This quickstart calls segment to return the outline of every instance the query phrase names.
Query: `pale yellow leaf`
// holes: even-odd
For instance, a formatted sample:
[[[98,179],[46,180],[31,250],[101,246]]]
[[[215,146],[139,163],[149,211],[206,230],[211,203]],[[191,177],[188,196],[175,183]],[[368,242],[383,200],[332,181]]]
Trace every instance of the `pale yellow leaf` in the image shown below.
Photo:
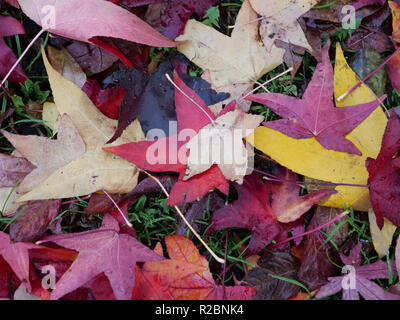
[[[55,104],[54,103],[46,102],[43,106],[42,119],[48,127],[52,130],[54,136],[58,131],[59,125],[61,120],[61,116]]]
[[[20,135],[12,134],[4,130],[1,131],[19,153],[37,167],[24,178],[17,188],[17,193],[25,193],[31,190],[37,186],[53,173],[57,169],[64,166],[84,153],[86,149],[85,144],[71,119],[66,114],[62,116],[57,141],[50,138],[33,135]]]
[[[130,191],[137,185],[138,171],[135,165],[111,153],[106,152],[102,148],[113,135],[117,125],[117,121],[108,118],[99,111],[84,92],[76,85],[62,76],[51,67],[43,51],[44,61],[57,108],[61,114],[67,114],[72,120],[86,145],[86,152],[65,166],[58,169],[36,188],[19,198],[18,201],[74,197],[92,193],[102,189],[112,193],[126,193]],[[137,119],[126,130],[121,137],[113,145],[144,140],[144,135]]]
[[[284,50],[278,48],[274,45],[269,53],[267,52],[259,37],[258,30],[257,14],[251,7],[248,0],[243,2],[236,21],[236,27],[233,29],[231,37],[224,34],[195,20],[189,20],[186,25],[184,34],[178,37],[177,41],[188,41],[178,46],[178,50],[185,55],[193,62],[205,70],[209,70],[212,83],[218,91],[230,92],[230,88],[237,90],[237,86],[241,85],[244,91],[251,86],[262,76],[276,67],[281,64],[283,60]]]
[[[47,46],[48,58],[50,62],[54,69],[67,79],[75,83],[78,87],[82,88],[87,80],[86,74],[83,71],[79,65],[65,48],[59,50],[50,46]]]
[[[371,207],[371,209],[368,211],[368,215],[370,226],[370,230],[372,237],[374,247],[380,258],[386,256],[388,250],[392,242],[393,236],[397,228],[396,226],[391,223],[388,219],[384,218],[384,226],[380,230],[376,222],[376,217]]]
[[[251,5],[258,14],[264,17],[260,25],[260,34],[264,44],[267,49],[271,48],[277,38],[278,39],[284,42],[300,46],[312,51],[312,49],[307,40],[302,29],[297,20],[302,15],[311,9],[314,5],[318,3],[318,0],[250,0]]]
[[[226,179],[237,182],[241,184],[248,169],[248,153],[243,143],[242,139],[252,133],[257,126],[263,121],[264,117],[260,115],[254,115],[245,113],[239,109],[225,113],[218,117],[215,121],[204,127],[188,142],[186,146],[190,151],[187,163],[187,169],[183,180],[186,180],[209,169],[213,164],[217,164]]]

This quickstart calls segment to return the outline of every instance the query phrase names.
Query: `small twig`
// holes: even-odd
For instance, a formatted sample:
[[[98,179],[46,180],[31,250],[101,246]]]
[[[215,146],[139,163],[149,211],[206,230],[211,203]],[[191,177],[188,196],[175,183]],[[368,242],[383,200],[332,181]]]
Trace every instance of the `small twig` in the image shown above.
[[[225,261],[225,260],[217,256],[200,236],[187,220],[184,215],[179,208],[175,205],[174,204],[174,208],[190,230],[196,237],[212,256],[216,261],[224,265]],[[146,171],[142,169],[139,170],[141,171],[154,180],[160,187],[166,196],[169,197],[169,193],[168,192],[158,178],[155,177]]]
[[[385,61],[369,74],[354,86],[348,90],[343,94],[337,98],[337,102],[338,100],[339,102],[352,92],[367,80],[372,76],[390,61],[394,56],[400,49],[400,45],[394,52],[394,53],[389,56]],[[378,100],[382,103],[379,99],[378,97]]]
[[[17,67],[30,48],[31,48],[35,41],[46,31],[45,29],[41,29],[41,31],[34,37],[21,55],[13,65],[5,77],[1,82],[1,85],[5,85],[4,84],[12,73]]]
[[[107,196],[111,201],[117,209],[121,215],[127,225],[131,228],[133,228],[133,226],[127,218],[121,209],[118,205],[105,189],[102,189],[102,190]]]

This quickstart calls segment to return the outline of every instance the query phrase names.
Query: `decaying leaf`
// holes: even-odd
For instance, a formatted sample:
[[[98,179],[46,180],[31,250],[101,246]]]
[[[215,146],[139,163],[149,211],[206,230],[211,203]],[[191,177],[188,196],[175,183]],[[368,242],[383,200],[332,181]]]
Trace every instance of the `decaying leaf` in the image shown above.
[[[258,23],[253,21],[258,17],[247,0],[243,4],[236,20],[236,26],[233,31],[231,37],[225,35],[195,20],[189,20],[185,28],[185,33],[176,39],[178,41],[188,41],[178,46],[178,50],[185,55],[193,62],[202,68],[210,71],[211,82],[215,87],[218,92],[226,92],[231,93],[231,99],[237,99],[240,95],[237,94],[237,87],[241,86],[241,93],[245,92],[248,88],[252,86],[261,76],[270,71],[282,63],[284,51],[272,45],[271,52],[267,52],[259,39],[258,32]]]
[[[257,293],[253,296],[253,300],[286,300],[296,294],[299,290],[299,286],[287,281],[279,279],[273,276],[282,276],[287,279],[298,281],[297,275],[297,271],[299,267],[299,260],[291,255],[291,254],[283,252],[276,252],[276,253],[268,255],[257,260],[258,267],[251,270],[245,275],[245,280],[249,285],[257,290]]]
[[[297,20],[302,15],[311,9],[314,5],[318,3],[318,0],[274,0],[270,1],[260,0],[250,0],[251,5],[257,13],[263,17],[263,19],[260,25],[260,34],[265,47],[270,51],[276,39],[292,44],[300,46],[312,51],[312,49],[308,42],[300,25]]]
[[[80,88],[82,88],[87,80],[86,74],[84,73],[79,65],[65,48],[59,50],[48,45],[47,50],[48,54],[48,58],[50,62],[54,69],[64,77],[74,83]]]

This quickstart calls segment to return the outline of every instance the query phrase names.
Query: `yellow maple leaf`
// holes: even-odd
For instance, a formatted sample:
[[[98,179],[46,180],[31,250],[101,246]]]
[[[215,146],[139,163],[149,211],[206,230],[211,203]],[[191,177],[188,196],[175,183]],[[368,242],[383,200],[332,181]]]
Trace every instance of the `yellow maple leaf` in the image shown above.
[[[293,139],[275,130],[265,127],[259,127],[247,140],[260,150],[282,165],[304,176],[333,183],[365,185],[368,179],[368,173],[365,166],[365,161],[367,157],[375,158],[379,152],[384,131],[388,120],[381,108],[377,108],[374,112],[357,127],[345,137],[354,143],[361,152],[361,156],[326,149],[321,146],[315,138],[303,139]],[[320,202],[321,205],[340,208],[352,206],[355,210],[366,211],[371,207],[368,188],[351,186],[336,186],[337,193]],[[337,98],[360,81],[360,80],[348,65],[339,44],[336,46],[336,58],[334,78],[334,93]],[[344,99],[340,102],[336,102],[337,108],[365,103],[378,99],[373,91],[364,84],[362,84]]]

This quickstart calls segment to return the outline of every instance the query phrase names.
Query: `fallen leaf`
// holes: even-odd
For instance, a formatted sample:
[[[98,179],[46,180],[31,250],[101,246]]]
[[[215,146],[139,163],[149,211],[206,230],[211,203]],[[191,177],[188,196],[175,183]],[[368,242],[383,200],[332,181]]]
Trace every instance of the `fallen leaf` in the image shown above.
[[[27,289],[23,283],[21,283],[21,284],[15,292],[14,295],[14,300],[43,300],[42,298],[35,295],[31,294],[27,292]]]
[[[103,151],[102,147],[112,136],[116,128],[117,121],[107,118],[96,108],[87,96],[74,84],[63,77],[52,68],[43,52],[44,61],[48,74],[56,105],[60,113],[68,115],[78,130],[86,146],[86,152],[71,162],[57,169],[45,180],[31,191],[20,197],[17,201],[65,198],[89,194],[105,188],[109,193],[126,193],[132,190],[137,183],[138,173],[137,168],[125,160]],[[114,144],[143,140],[144,136],[139,124],[137,120],[128,127],[119,140]]]
[[[187,87],[175,72],[174,79],[175,83],[181,90],[175,89],[175,106],[177,117],[177,135],[154,140],[137,142],[116,146],[106,146],[104,150],[111,152],[132,162],[142,169],[157,172],[175,171],[180,173],[179,180],[174,186],[166,203],[168,205],[175,205],[184,201],[191,202],[204,195],[215,188],[226,194],[229,192],[229,183],[225,178],[219,168],[215,165],[205,172],[201,174],[197,175],[186,181],[182,180],[186,171],[187,163],[187,155],[186,140],[210,122],[210,118],[214,120],[217,119],[194,91]],[[231,104],[222,111],[222,113],[233,110],[235,104]],[[191,128],[190,132],[186,131]]]
[[[58,215],[61,202],[60,200],[39,200],[29,202],[25,205],[20,206],[17,210],[17,212],[22,211],[15,220],[11,223],[9,235],[12,242],[34,242],[40,239],[45,233],[53,221]]]
[[[198,133],[186,145],[190,152],[187,162],[187,167],[183,180],[186,181],[192,177],[208,170],[212,165],[217,164],[226,179],[237,182],[241,184],[248,170],[248,153],[243,143],[242,139],[254,132],[254,129],[263,121],[264,117],[260,115],[254,115],[245,113],[240,110],[235,110],[220,115],[216,120],[200,129]]]
[[[314,5],[318,4],[318,0],[275,0],[267,2],[263,0],[250,0],[251,5],[257,13],[263,17],[263,19],[260,25],[260,34],[265,47],[270,51],[276,39],[278,39],[284,42],[300,46],[312,51],[312,49],[308,42],[300,25],[297,20],[302,15],[311,9]]]
[[[322,60],[317,66],[314,72],[313,77],[306,90],[302,99],[297,99],[293,97],[281,94],[271,93],[251,94],[246,99],[266,105],[273,111],[283,118],[279,120],[264,122],[264,126],[277,130],[284,134],[296,139],[304,139],[315,137],[320,144],[327,149],[361,155],[361,153],[352,142],[344,137],[370,115],[379,105],[381,100],[384,100],[385,96],[371,102],[354,106],[342,108],[335,108],[332,102],[332,98],[334,90],[333,69],[329,57],[329,53],[330,41],[327,42],[322,50]]]
[[[4,16],[0,15],[0,78],[3,79],[17,60],[12,50],[9,48],[2,37],[6,37],[18,34],[25,34],[24,28],[20,22],[14,18],[9,16]],[[9,80],[14,83],[21,83],[25,82],[28,78],[19,64],[14,71],[10,74]]]
[[[377,158],[387,120],[385,113],[378,107],[373,113],[345,137],[349,140],[362,152],[362,156],[358,156],[326,149],[321,146],[315,138],[307,139],[294,139],[268,127],[258,127],[253,134],[245,139],[251,143],[260,150],[282,165],[287,167],[293,171],[311,178],[322,180],[326,182],[367,185],[368,173],[365,167],[365,161],[367,157]],[[368,187],[338,186],[334,188],[339,192],[318,203],[321,205],[342,208],[344,204],[348,207],[352,206],[354,210],[367,211],[371,206]],[[336,46],[336,60],[334,80],[334,92],[336,97],[341,95],[360,81],[360,80],[350,68],[345,59],[339,44]],[[371,89],[362,84],[344,99],[340,102],[336,101],[336,106],[341,107],[369,102],[377,99]]]
[[[380,260],[371,264],[361,265],[361,257],[359,244],[350,251],[350,256],[340,255],[343,262],[347,267],[348,275],[328,278],[329,283],[320,288],[315,297],[317,299],[328,297],[342,290],[342,300],[359,300],[359,294],[366,300],[400,300],[400,296],[388,292],[370,279],[385,279],[389,278],[388,262]],[[390,261],[393,275],[397,273],[394,261]],[[343,287],[343,283],[345,283],[346,287]]]
[[[339,269],[331,262],[339,263],[339,259],[336,248],[331,244],[334,243],[337,247],[341,247],[348,236],[349,228],[345,217],[324,227],[319,231],[313,232],[305,236],[303,252],[300,267],[298,271],[298,277],[299,281],[306,285],[310,290],[314,290],[327,283],[329,277],[337,275]],[[318,206],[315,210],[314,214],[308,226],[307,232],[329,222],[342,212],[342,210],[326,207]],[[337,231],[332,235],[329,242],[326,242],[327,238],[338,226]]]
[[[235,185],[239,198],[231,204],[222,208],[214,213],[210,222],[211,226],[208,230],[211,232],[225,228],[232,227],[236,227],[245,228],[251,230],[252,234],[248,248],[251,253],[258,252],[270,243],[280,232],[281,228],[278,222],[287,223],[297,220],[317,202],[336,191],[330,190],[320,191],[304,196],[299,197],[299,187],[297,184],[297,175],[287,169],[279,168],[276,173],[278,177],[287,182],[275,182],[269,181],[265,183],[255,174],[248,176],[244,179],[243,185]]]
[[[72,55],[74,59],[80,66],[85,73],[97,74],[109,69],[112,65],[118,61],[117,57],[107,51],[92,44],[82,42],[78,41],[74,41],[74,42],[66,47],[67,51]]]
[[[131,299],[153,300],[249,300],[254,295],[255,290],[246,286],[222,286],[216,284],[209,269],[209,265],[207,259],[201,255],[195,245],[188,239],[183,236],[176,235],[165,237],[168,254],[170,259],[154,262],[146,262],[143,267],[137,269],[137,279]]]
[[[388,219],[384,218],[384,223],[382,229],[379,228],[376,222],[376,218],[374,213],[372,209],[368,210],[369,225],[371,234],[374,247],[380,258],[381,258],[387,255],[387,251],[391,245],[395,231],[396,231],[397,227],[392,224]]]
[[[97,81],[92,79],[88,79],[85,83],[82,89],[88,96],[97,108],[107,117],[112,119],[117,120],[120,112],[120,107],[124,97],[124,91],[121,87],[108,88],[103,90]]]
[[[191,0],[170,0],[166,5],[155,27],[165,36],[172,39],[183,33],[185,25],[191,16],[195,13],[202,18],[207,10],[221,1],[219,0],[205,0],[201,1]],[[128,1],[122,1],[118,2],[129,7],[134,7],[146,5],[153,5],[164,1],[165,0]]]
[[[59,50],[51,46],[47,46],[48,59],[55,70],[59,73],[64,77],[74,83],[80,88],[82,88],[87,80],[86,74],[84,73],[79,65],[65,48]]]
[[[28,249],[39,248],[41,247],[31,243],[23,242],[12,243],[8,234],[0,231],[0,253],[4,259],[15,273],[19,280],[24,283],[29,293],[32,288],[29,279],[29,260]]]
[[[194,63],[205,70],[210,70],[211,83],[214,85],[217,92],[236,92],[230,95],[232,99],[237,99],[237,87],[241,87],[242,93],[256,82],[262,76],[282,63],[284,52],[285,51],[274,46],[268,54],[259,38],[258,31],[258,23],[253,22],[257,17],[256,12],[252,9],[248,0],[243,3],[236,20],[236,26],[233,31],[231,37],[225,35],[195,20],[189,20],[185,28],[185,33],[177,38],[176,41],[183,41],[187,40],[187,42],[178,46],[178,50]]]
[[[298,281],[297,272],[299,265],[299,260],[288,253],[284,252],[277,252],[262,258],[258,259],[258,263],[259,267],[253,269],[246,273],[245,280],[250,286],[256,289],[257,293],[253,296],[253,300],[286,300],[296,294],[300,288],[295,284],[277,278],[272,276],[282,276],[285,278]]]
[[[42,119],[44,122],[46,126],[47,126],[52,130],[53,136],[58,132],[59,127],[61,120],[61,116],[59,112],[58,111],[57,106],[53,103],[49,102],[45,102],[43,105]]]
[[[163,36],[135,15],[124,9],[110,2],[101,0],[87,0],[84,2],[77,0],[19,0],[20,7],[27,16],[45,29],[51,32],[61,36],[89,43],[94,43],[115,54],[115,52],[106,43],[94,38],[97,37],[106,37],[117,38],[158,47],[175,47],[176,43]],[[79,8],[79,16],[77,16],[77,8]]]
[[[161,63],[155,72],[151,77],[146,73],[131,69],[114,73],[111,78],[113,83],[120,85],[125,90],[126,94],[122,102],[117,131],[111,141],[119,136],[126,127],[136,118],[140,121],[144,133],[147,134],[149,130],[154,129],[162,130],[167,135],[174,135],[170,130],[171,121],[176,121],[175,102],[175,91],[174,87],[168,80],[165,75],[168,74],[172,79],[174,67],[171,59],[167,59]],[[213,104],[219,101],[226,99],[229,95],[225,93],[217,93],[210,88],[210,84],[198,77],[192,77],[185,74],[179,76],[187,86],[196,92],[207,105]]]
[[[368,181],[372,206],[375,214],[378,227],[382,229],[385,217],[397,226],[400,226],[400,168],[394,163],[394,159],[397,155],[400,148],[400,117],[394,112],[392,112],[385,131],[382,142],[381,149],[376,159],[371,158],[367,158],[366,163],[366,167],[369,174]]]
[[[23,156],[37,167],[26,176],[17,188],[17,193],[25,193],[30,191],[36,187],[55,171],[85,153],[86,149],[85,144],[71,119],[65,114],[61,120],[57,141],[46,137],[34,136],[25,136],[12,134],[4,130],[0,131]]]
[[[56,284],[56,288],[51,292],[51,299],[56,300],[62,297],[68,293],[80,287],[97,275],[104,272],[110,282],[112,288],[117,299],[130,299],[134,285],[135,279],[135,267],[137,262],[164,260],[158,255],[134,238],[126,234],[120,234],[119,229],[118,222],[109,215],[105,215],[103,219],[102,227],[94,232],[88,231],[60,236],[56,235],[47,237],[42,240],[51,241],[63,247],[75,250],[79,252],[78,256],[71,266]]]
[[[12,187],[20,180],[21,180],[31,172],[36,167],[27,160],[21,157],[17,157],[5,154],[0,154],[0,187]]]

